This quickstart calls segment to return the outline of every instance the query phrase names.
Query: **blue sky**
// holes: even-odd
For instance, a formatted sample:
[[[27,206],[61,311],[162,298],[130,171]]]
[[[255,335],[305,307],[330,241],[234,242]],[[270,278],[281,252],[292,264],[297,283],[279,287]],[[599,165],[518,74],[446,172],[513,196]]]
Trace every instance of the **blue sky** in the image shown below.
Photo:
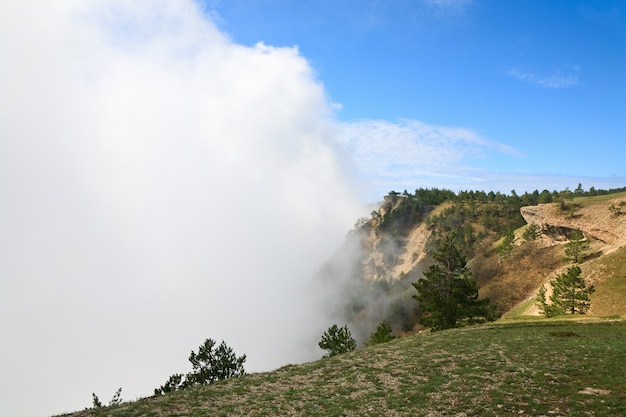
[[[315,1],[258,0],[235,2],[217,0],[203,4],[217,23],[235,42],[250,45],[260,42],[276,46],[297,46],[301,54],[310,62],[330,99],[342,106],[334,115],[341,121],[377,120],[406,127],[403,120],[413,120],[437,127],[455,127],[469,130],[488,141],[512,148],[510,152],[501,152],[492,147],[480,146],[480,156],[456,161],[451,172],[464,180],[450,180],[437,170],[433,176],[421,174],[418,160],[414,170],[395,177],[382,179],[360,166],[361,177],[371,180],[378,193],[386,187],[413,189],[423,183],[432,186],[509,190],[574,187],[581,181],[585,187],[622,187],[626,182],[626,9],[622,1],[517,1],[473,0]],[[387,177],[393,169],[393,164],[389,163]]]

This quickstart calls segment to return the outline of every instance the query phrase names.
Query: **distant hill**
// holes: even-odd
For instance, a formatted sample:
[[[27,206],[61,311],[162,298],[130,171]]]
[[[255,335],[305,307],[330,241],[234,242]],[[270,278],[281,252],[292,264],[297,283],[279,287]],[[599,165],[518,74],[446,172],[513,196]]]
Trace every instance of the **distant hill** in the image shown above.
[[[468,192],[456,194],[439,190],[417,190],[415,194],[391,192],[369,218],[361,219],[349,235],[346,244],[320,272],[320,279],[341,284],[345,295],[344,302],[334,313],[337,321],[346,322],[363,342],[382,320],[391,323],[397,333],[406,334],[422,330],[415,322],[420,309],[411,296],[416,293],[411,284],[422,277],[422,273],[432,262],[430,254],[439,238],[453,232],[469,261],[468,265],[479,287],[481,297],[489,297],[505,316],[539,315],[534,302],[539,287],[572,265],[564,260],[564,247],[570,235],[578,228],[591,243],[587,255],[580,265],[586,280],[597,287],[589,314],[593,316],[626,315],[626,191],[590,196],[570,192],[526,194],[522,196]],[[507,232],[513,234],[513,245],[505,255],[499,249]],[[524,239],[529,224],[535,224],[538,233],[535,240]],[[552,202],[539,203],[542,198]]]

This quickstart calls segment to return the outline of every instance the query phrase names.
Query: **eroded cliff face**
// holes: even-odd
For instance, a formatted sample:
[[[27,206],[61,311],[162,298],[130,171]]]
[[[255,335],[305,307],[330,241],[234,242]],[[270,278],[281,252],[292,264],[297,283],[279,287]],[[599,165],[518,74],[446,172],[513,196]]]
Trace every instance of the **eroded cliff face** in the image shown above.
[[[572,215],[560,209],[558,203],[543,204],[521,208],[521,213],[528,225],[533,223],[539,226],[542,233],[542,244],[551,245],[566,242],[569,236],[574,230],[578,229],[600,249],[605,253],[609,253],[621,247],[626,246],[626,215],[616,215],[608,208],[612,205],[618,206],[621,201],[626,200],[624,197],[618,197],[576,208]]]
[[[394,282],[413,271],[426,256],[425,247],[431,232],[425,223],[421,222],[415,225],[403,236],[399,236],[383,231],[378,227],[383,215],[399,207],[404,201],[402,196],[392,199],[387,196],[378,211],[379,217],[369,220],[366,234],[362,241],[364,256],[362,262],[363,280],[368,281],[381,281]]]
[[[391,282],[399,279],[404,275],[409,274],[425,257],[425,246],[430,233],[425,224],[421,224],[411,230],[407,237],[403,238],[394,238],[383,233],[377,234],[373,227],[363,241],[365,256],[362,262],[363,272],[363,279],[367,281],[376,281],[383,280]]]

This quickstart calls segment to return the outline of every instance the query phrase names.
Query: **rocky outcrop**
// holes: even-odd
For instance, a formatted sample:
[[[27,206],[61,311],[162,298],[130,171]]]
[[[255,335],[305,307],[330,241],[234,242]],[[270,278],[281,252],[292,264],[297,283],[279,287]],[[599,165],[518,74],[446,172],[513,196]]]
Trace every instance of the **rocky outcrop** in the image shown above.
[[[566,241],[574,230],[580,229],[585,236],[601,245],[605,251],[610,251],[626,245],[626,215],[616,215],[608,209],[612,204],[617,205],[625,198],[618,197],[600,202],[592,205],[579,207],[575,206],[573,211],[562,211],[558,204],[554,203],[531,206],[521,208],[521,214],[528,224],[534,223],[539,226],[542,233],[544,244],[555,244]]]

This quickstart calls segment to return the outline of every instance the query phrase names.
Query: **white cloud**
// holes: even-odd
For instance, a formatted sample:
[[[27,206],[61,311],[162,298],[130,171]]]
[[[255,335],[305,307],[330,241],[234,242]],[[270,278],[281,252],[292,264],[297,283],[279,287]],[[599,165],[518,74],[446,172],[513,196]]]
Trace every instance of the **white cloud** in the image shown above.
[[[434,125],[415,120],[402,119],[395,122],[380,120],[365,120],[343,123],[337,126],[337,138],[345,153],[349,155],[354,168],[363,184],[364,194],[372,201],[376,201],[391,190],[400,191],[406,189],[411,192],[420,187],[447,188],[453,190],[476,190],[508,192],[514,189],[520,193],[537,189],[561,190],[567,187],[574,188],[581,182],[586,188],[593,186],[597,189],[621,188],[626,181],[623,176],[605,177],[594,177],[571,175],[555,172],[512,171],[506,172],[492,166],[506,166],[507,157],[515,162],[528,157],[524,153],[505,144],[488,139],[468,128]]]
[[[0,322],[4,341],[0,346],[0,415],[47,415],[90,406],[92,391],[106,399],[121,385],[125,399],[148,395],[172,373],[187,371],[187,355],[208,337],[225,340],[239,354],[249,354],[248,370],[261,370],[322,356],[315,343],[326,324],[308,287],[310,278],[343,240],[358,215],[349,180],[333,148],[330,106],[308,63],[294,48],[277,48],[261,44],[249,48],[233,43],[213,26],[191,1],[144,0],[11,2],[0,6],[0,210]]]
[[[418,121],[405,119],[395,122],[376,120],[365,120],[342,124],[339,128],[338,136],[341,144],[353,157],[356,168],[360,175],[379,196],[384,194],[392,188],[418,186],[444,186],[449,183],[471,184],[482,181],[484,171],[473,167],[471,161],[486,158],[493,152],[515,156],[521,156],[520,152],[508,146],[488,140],[472,130],[464,128],[432,125]]]
[[[572,67],[569,71],[565,72],[559,71],[555,71],[547,75],[538,74],[518,69],[512,69],[507,72],[508,76],[515,78],[521,81],[526,82],[541,87],[555,89],[568,88],[576,86],[579,84],[580,67]]]

